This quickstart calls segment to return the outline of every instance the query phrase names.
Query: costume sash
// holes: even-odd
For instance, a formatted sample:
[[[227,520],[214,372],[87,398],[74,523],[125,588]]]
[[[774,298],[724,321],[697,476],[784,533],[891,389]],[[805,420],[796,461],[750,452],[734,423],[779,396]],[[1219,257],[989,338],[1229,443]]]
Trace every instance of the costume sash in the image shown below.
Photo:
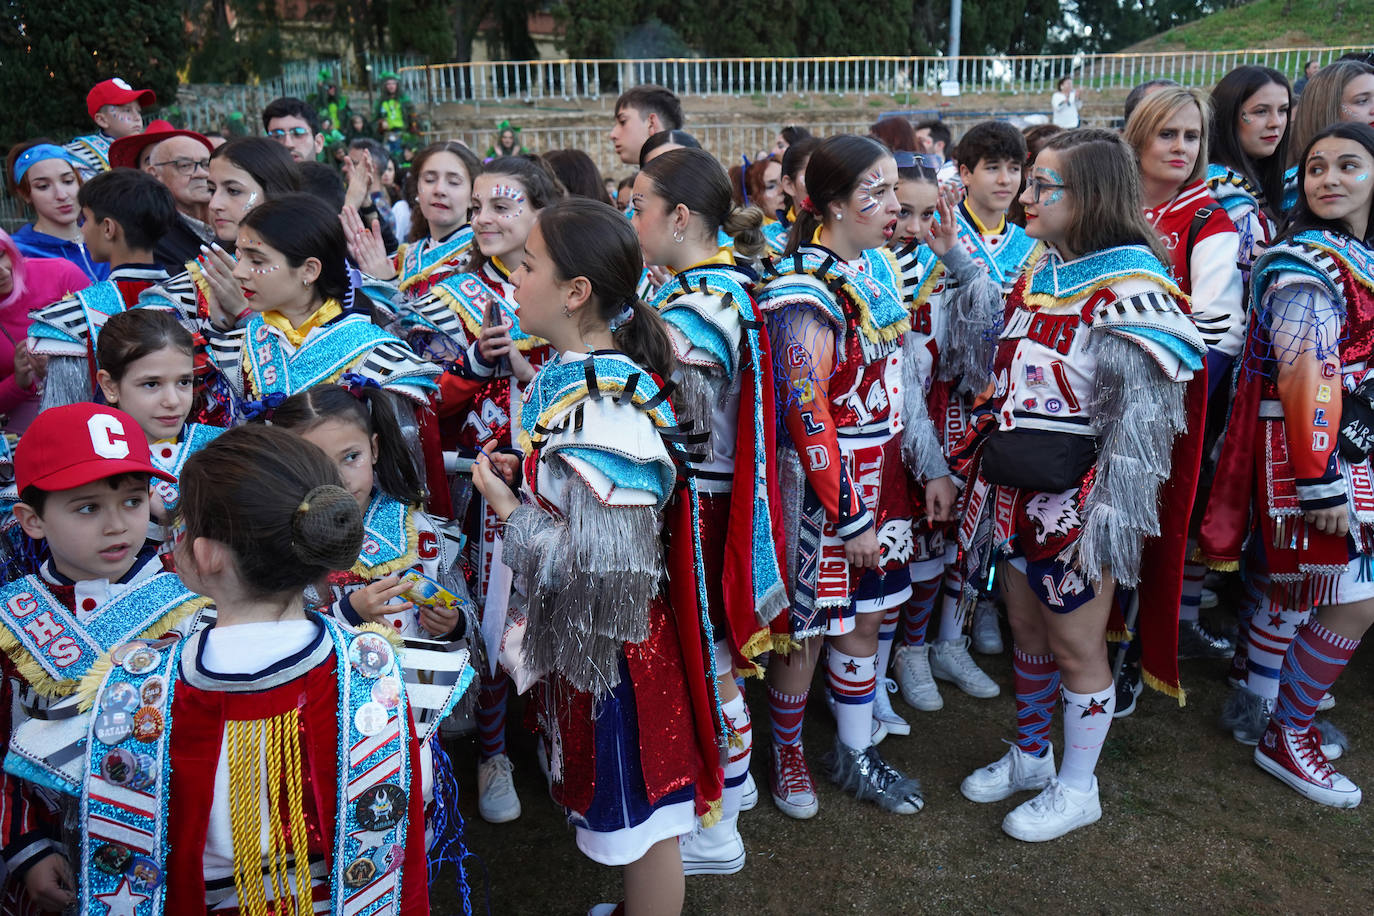
[[[961,207],[956,209],[956,217],[960,241],[1003,291],[1007,291],[1042,248],[1039,241],[1028,236],[1022,227],[1008,221],[1002,240],[996,247],[989,246],[985,238],[966,218]]]
[[[188,423],[184,428],[183,436],[170,457],[163,457],[156,446],[151,452],[153,465],[177,478],[174,482],[154,478],[152,484],[153,490],[162,500],[167,511],[174,514],[179,504],[179,480],[183,467],[191,455],[202,449],[224,432],[226,428],[193,423]]]
[[[1163,287],[1172,296],[1184,296],[1167,269],[1147,247],[1131,245],[1107,249],[1066,262],[1053,252],[1035,268],[1024,296],[1026,304],[1033,307],[1051,307],[1064,301],[1077,299],[1129,278],[1146,279]]]
[[[1292,241],[1296,244],[1309,247],[1326,253],[1337,259],[1349,272],[1355,281],[1369,290],[1374,291],[1374,260],[1369,249],[1355,242],[1345,235],[1323,230],[1307,230],[1295,236]],[[1276,266],[1283,267],[1283,260]],[[1283,251],[1282,247],[1274,251]]]
[[[295,352],[289,352],[280,337],[272,331],[260,314],[255,313],[248,321],[244,343],[244,361],[256,397],[279,392],[289,394],[335,380],[380,343],[395,340],[394,336],[375,326],[362,315],[345,315],[311,336]]]
[[[428,278],[433,274],[446,267],[452,270],[460,270],[464,256],[472,246],[474,233],[470,225],[464,225],[442,242],[436,243],[428,237],[407,246],[401,260],[399,272],[399,289],[404,293],[412,286]]]
[[[93,900],[127,916],[154,916],[164,911],[169,840],[166,797],[170,782],[173,696],[182,659],[200,640],[195,637],[178,641],[134,642],[118,647],[110,656],[111,664],[98,689],[100,708],[93,712],[87,760],[87,784],[81,800],[81,876],[82,912],[98,912]],[[339,694],[336,821],[333,836],[330,912],[339,916],[391,913],[400,890],[406,837],[411,774],[406,694],[396,651],[385,637],[372,630],[349,631],[327,617],[318,617],[333,642]],[[102,716],[131,702],[140,703],[129,728],[101,729]]]
[[[761,230],[770,251],[779,255],[784,252],[791,226],[780,221],[772,221],[764,224]]]
[[[526,351],[545,343],[541,339],[532,337],[522,330],[519,323],[517,306],[476,274],[465,273],[445,279],[434,286],[433,295],[447,307],[448,315],[444,315],[442,310],[417,310],[412,313],[420,323],[426,324],[465,347],[469,339],[475,340],[480,333],[489,305],[494,301],[502,316],[510,323],[510,336],[518,349]],[[455,315],[461,325],[453,321]]]
[[[163,572],[111,589],[117,591],[90,620],[83,622],[51,593],[42,579],[31,574],[0,588],[0,647],[38,693],[55,698],[75,691],[77,683],[110,648],[137,635],[160,635],[211,601],[192,593],[174,573]]]

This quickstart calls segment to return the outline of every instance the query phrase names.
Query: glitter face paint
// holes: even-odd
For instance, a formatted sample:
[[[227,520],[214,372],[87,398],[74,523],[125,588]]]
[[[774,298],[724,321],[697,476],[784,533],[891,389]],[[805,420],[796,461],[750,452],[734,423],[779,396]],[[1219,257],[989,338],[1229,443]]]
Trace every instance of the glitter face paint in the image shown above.
[[[527,198],[523,190],[517,186],[497,184],[491,188],[490,194],[492,201],[503,199],[511,201],[515,205],[514,209],[497,214],[506,219],[513,219],[523,214]]]
[[[1062,200],[1064,196],[1064,188],[1056,188],[1053,192],[1040,203],[1046,206],[1056,204]],[[1056,184],[1064,184],[1062,176],[1053,169],[1042,168],[1041,170],[1051,183]]]
[[[872,170],[864,177],[859,186],[858,202],[860,214],[869,214],[875,212],[882,204],[875,193],[883,183],[883,177],[880,170]]]

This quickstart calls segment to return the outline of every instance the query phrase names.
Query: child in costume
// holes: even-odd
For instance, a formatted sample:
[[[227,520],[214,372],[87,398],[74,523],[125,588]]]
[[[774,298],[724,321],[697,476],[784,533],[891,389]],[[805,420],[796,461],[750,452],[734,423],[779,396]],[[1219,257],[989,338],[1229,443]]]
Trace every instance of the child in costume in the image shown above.
[[[476,253],[472,271],[448,276],[433,286],[428,295],[403,307],[401,323],[417,350],[448,362],[451,368],[439,378],[439,432],[444,447],[472,456],[480,450],[511,449],[519,422],[523,390],[550,355],[548,345],[520,329],[511,276],[523,263],[527,238],[539,212],[564,196],[550,171],[535,158],[514,156],[496,160],[476,178],[472,196]],[[488,822],[503,823],[519,818],[521,811],[505,741],[510,680],[506,672],[483,667],[477,709],[480,755],[478,779],[478,811]],[[491,509],[466,486],[458,485],[462,520],[469,537],[468,580],[479,599],[483,618],[504,620],[510,593],[510,573],[500,559],[501,524]]]
[[[439,369],[417,357],[405,344],[355,311],[346,313],[340,302],[350,291],[343,234],[336,213],[316,197],[289,193],[253,208],[239,227],[234,273],[254,313],[239,328],[226,333],[211,328],[208,333],[210,359],[228,387],[233,415],[239,419],[269,411],[291,394],[338,379],[345,371],[358,374],[425,407],[430,401]]]
[[[111,265],[110,277],[32,313],[28,348],[33,355],[48,358],[48,374],[41,403],[44,409],[91,398],[95,385],[94,351],[101,327],[110,316],[134,307],[142,293],[168,276],[154,261],[153,248],[178,217],[170,192],[152,176],[129,168],[100,173],[82,186],[77,196],[82,216],[81,232],[93,259]]]
[[[1302,176],[1299,198],[1288,228],[1256,263],[1252,274],[1255,327],[1227,438],[1223,469],[1260,470],[1253,478],[1257,531],[1271,582],[1267,599],[1255,615],[1273,623],[1271,641],[1251,640],[1248,666],[1256,675],[1279,668],[1276,698],[1261,698],[1268,720],[1253,754],[1256,764],[1305,796],[1326,806],[1353,807],[1361,802],[1361,789],[1330,764],[1334,753],[1313,723],[1315,712],[1374,620],[1374,586],[1367,573],[1374,548],[1374,502],[1369,496],[1372,405],[1367,367],[1374,324],[1374,259],[1366,243],[1374,204],[1374,128],[1346,123],[1320,130],[1301,154]]]
[[[62,818],[53,796],[41,790],[52,756],[79,757],[76,733],[58,746],[23,740],[26,726],[51,721],[75,721],[53,711],[109,650],[133,637],[160,637],[179,626],[189,629],[207,601],[194,595],[176,575],[165,571],[153,545],[144,544],[149,521],[149,480],[171,478],[151,462],[146,440],[132,416],[111,408],[83,402],[44,411],[29,427],[14,457],[19,503],[12,509],[23,531],[47,556],[34,572],[6,583],[0,605],[0,647],[4,676],[0,691],[0,725],[8,742],[0,815],[7,880],[2,909],[9,914],[62,909],[73,901],[76,888],[61,832]],[[106,735],[129,734],[138,721],[138,696],[121,693],[117,702],[112,699],[94,724]]]
[[[918,784],[887,763],[874,745],[881,728],[873,716],[878,670],[879,630],[887,609],[902,605],[911,595],[907,566],[912,554],[911,507],[902,455],[904,440],[915,433],[903,388],[901,344],[910,324],[895,256],[883,246],[892,236],[898,215],[896,163],[884,147],[873,139],[842,135],[825,140],[812,155],[806,170],[807,197],[790,236],[787,255],[764,265],[767,282],[758,299],[768,321],[776,367],[775,376],[787,438],[779,457],[791,590],[788,653],[776,655],[767,671],[773,734],[771,786],[775,803],[791,817],[813,817],[819,806],[801,747],[801,721],[822,633],[828,638],[827,683],[834,700],[837,736],[827,775],[847,792],[898,814],[915,814],[925,805]]]
[[[1001,318],[1002,289],[980,260],[975,260],[968,245],[958,242],[967,222],[956,219],[957,199],[939,186],[935,159],[924,154],[897,153],[901,211],[892,243],[902,267],[903,289],[913,323],[906,342],[913,357],[903,362],[904,381],[925,406],[924,417],[908,416],[929,463],[923,463],[915,451],[905,456],[919,483],[913,535],[912,598],[903,608],[888,610],[880,632],[880,676],[886,678],[886,662],[890,652],[903,699],[916,710],[933,711],[944,706],[932,671],[981,697],[1001,692],[970,658],[957,601],[960,587],[953,508],[954,490],[946,458],[966,425],[969,404],[979,393],[991,355],[990,341]],[[964,208],[985,197],[984,184],[995,191],[1008,171],[1007,163],[987,153],[1002,146],[1000,132],[972,129],[976,165],[992,159],[994,168],[982,167]],[[880,688],[874,710],[891,734],[908,734],[911,726],[893,711]],[[942,607],[939,642],[927,642],[927,628],[943,587],[946,592]],[[995,608],[989,615],[981,602],[974,620],[996,629]],[[900,621],[900,644],[892,651]],[[994,196],[989,206],[997,206],[1001,198]]]
[[[199,255],[185,265],[185,270],[144,293],[139,305],[169,309],[176,312],[189,329],[205,332],[212,326],[226,332],[238,326],[252,314],[249,304],[233,273],[239,226],[250,211],[268,200],[300,190],[299,175],[294,160],[283,145],[263,137],[236,137],[218,148],[210,155],[208,221],[216,237],[211,245],[203,246]]]
[[[380,902],[385,912],[422,915],[429,910],[418,746],[395,644],[387,628],[375,625],[355,630],[303,609],[303,589],[329,572],[354,565],[364,537],[362,513],[329,459],[314,446],[283,430],[257,426],[231,430],[189,460],[181,479],[186,535],[177,545],[177,564],[190,585],[216,602],[217,624],[183,639],[127,642],[111,653],[109,666],[87,678],[82,690],[94,713],[129,692],[143,702],[131,732],[102,733],[96,717],[89,736],[81,795],[82,852],[79,878],[83,911],[104,906],[136,915],[197,912],[353,912],[361,901]]]
[[[623,866],[627,911],[679,912],[685,891],[678,837],[719,816],[722,740],[710,652],[712,630],[701,583],[695,488],[678,484],[683,454],[674,413],[660,382],[673,372],[672,345],[661,318],[634,295],[643,266],[639,243],[625,218],[608,204],[573,198],[542,211],[526,243],[526,259],[515,276],[523,326],[547,340],[559,355],[540,371],[525,394],[521,413],[524,501],[505,484],[518,465],[514,456],[479,457],[473,481],[505,524],[504,556],[516,575],[526,627],[516,663],[544,677],[534,689],[540,728],[546,740],[553,797],[567,810],[580,849],[597,863]]]
[[[97,344],[98,383],[106,402],[123,410],[135,419],[146,437],[154,465],[170,476],[153,484],[151,539],[160,543],[164,552],[171,550],[180,495],[177,479],[187,459],[223,432],[222,427],[186,422],[195,401],[193,336],[170,313],[154,309],[135,309],[110,316]]]
[[[1229,71],[1212,91],[1207,186],[1232,221],[1240,238],[1239,267],[1246,287],[1244,301],[1250,302],[1250,281],[1253,263],[1273,242],[1281,214],[1278,207],[1283,197],[1283,176],[1288,157],[1292,93],[1286,76],[1271,68],[1247,65]],[[1245,553],[1213,558],[1211,548],[1218,540],[1240,542],[1249,523],[1250,494],[1244,487],[1250,475],[1222,475],[1215,478],[1198,536],[1202,553],[1221,569],[1241,569],[1245,598],[1238,612],[1239,632],[1229,677],[1235,689],[1223,712],[1223,724],[1229,723],[1234,737],[1256,742],[1267,723],[1267,714],[1257,718],[1252,729],[1243,725],[1237,712],[1258,706],[1248,702],[1246,691],[1276,699],[1278,669],[1264,665],[1251,676],[1246,662],[1251,641],[1262,655],[1270,649],[1265,643],[1282,636],[1274,631],[1267,616],[1254,617],[1268,586],[1257,541]]]
[[[633,223],[646,259],[669,270],[672,276],[650,303],[666,320],[679,366],[671,398],[682,426],[701,440],[706,458],[694,468],[700,500],[700,527],[708,604],[717,639],[714,648],[718,690],[731,743],[724,772],[723,813],[719,823],[685,837],[681,850],[685,874],[732,874],[743,868],[746,852],[736,824],[746,789],[753,740],[751,720],[734,672],[762,675],[757,658],[773,646],[769,626],[788,604],[779,561],[781,526],[777,508],[774,403],[772,355],[751,293],[757,278],[736,263],[736,254],[754,258],[763,248],[758,210],[733,207],[727,173],[711,155],[699,149],[675,149],[653,158],[636,176]],[[717,245],[722,228],[730,237],[731,247]]]
[[[408,242],[390,259],[381,239],[380,223],[365,227],[355,208],[345,207],[341,213],[351,256],[365,275],[363,289],[375,300],[397,310],[419,298],[444,279],[467,269],[475,236],[469,221],[475,182],[483,167],[469,148],[455,141],[442,141],[421,149],[411,166],[420,220],[412,218],[413,228]]]
[[[1096,766],[1116,700],[1104,641],[1115,587],[1139,587],[1146,681],[1180,696],[1174,643],[1184,540],[1199,456],[1200,430],[1187,428],[1186,382],[1203,367],[1204,344],[1186,313],[1186,301],[1168,273],[1156,234],[1142,214],[1134,157],[1118,136],[1108,131],[1085,129],[1058,134],[1038,153],[1023,200],[1029,233],[1051,249],[1016,285],[1008,299],[994,363],[995,391],[990,411],[979,417],[961,454],[972,454],[959,533],[968,582],[977,582],[997,558],[1014,639],[1017,741],[1002,759],[967,776],[960,791],[973,802],[996,802],[1025,789],[1042,791],[1006,815],[1002,830],[1021,841],[1047,841],[1101,818]],[[1049,734],[1053,710],[1062,696],[1065,732],[1063,761],[1056,775]],[[1172,476],[1177,499],[1159,500],[1160,486]]]

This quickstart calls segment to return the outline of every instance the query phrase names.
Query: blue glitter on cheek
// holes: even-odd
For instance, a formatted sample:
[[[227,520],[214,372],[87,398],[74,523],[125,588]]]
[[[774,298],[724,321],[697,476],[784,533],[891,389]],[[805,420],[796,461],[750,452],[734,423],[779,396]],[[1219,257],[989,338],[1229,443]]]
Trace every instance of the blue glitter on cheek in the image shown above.
[[[1064,196],[1063,188],[1054,190],[1042,203],[1042,205],[1052,205],[1056,204],[1062,200]],[[1059,184],[1063,184],[1063,178],[1058,172],[1052,169],[1045,168],[1041,170],[1051,179],[1052,183]]]

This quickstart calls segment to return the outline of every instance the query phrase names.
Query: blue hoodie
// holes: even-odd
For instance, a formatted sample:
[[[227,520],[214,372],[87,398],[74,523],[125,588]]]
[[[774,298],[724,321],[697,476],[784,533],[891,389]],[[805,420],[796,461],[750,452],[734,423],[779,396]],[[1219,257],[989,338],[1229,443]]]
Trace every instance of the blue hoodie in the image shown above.
[[[19,251],[28,257],[64,259],[73,263],[95,282],[107,280],[111,267],[106,263],[94,262],[82,243],[65,240],[36,230],[31,223],[24,226],[11,236]]]

